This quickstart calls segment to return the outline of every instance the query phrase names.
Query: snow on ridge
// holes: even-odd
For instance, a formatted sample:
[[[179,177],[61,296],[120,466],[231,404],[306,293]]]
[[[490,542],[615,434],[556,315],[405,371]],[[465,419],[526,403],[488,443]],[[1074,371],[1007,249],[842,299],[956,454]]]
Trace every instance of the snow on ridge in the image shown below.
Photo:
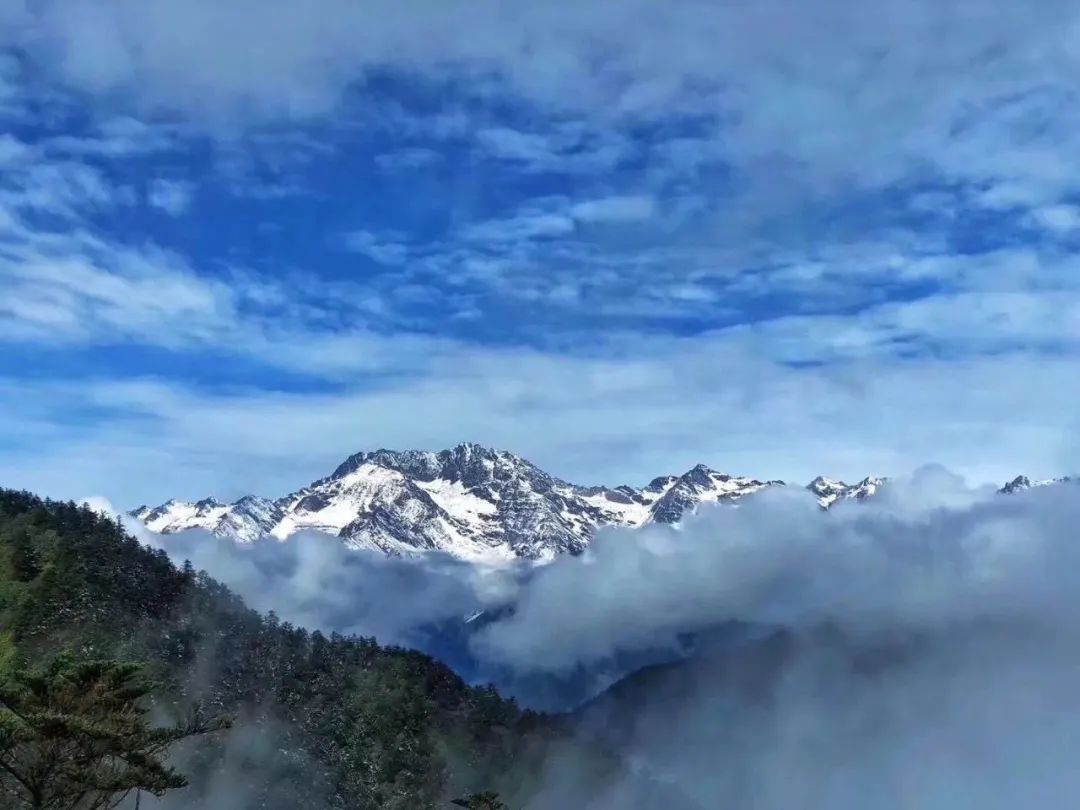
[[[263,538],[284,539],[300,531],[314,530],[338,535],[349,547],[377,549],[393,555],[440,551],[465,559],[495,564],[522,558],[543,561],[565,552],[578,553],[586,547],[597,529],[608,526],[640,527],[652,523],[675,523],[704,503],[733,504],[756,492],[784,482],[733,476],[699,465],[678,476],[660,476],[643,487],[584,487],[561,481],[515,454],[468,443],[438,452],[378,450],[351,455],[332,474],[275,501],[248,495],[229,506],[210,499],[194,503],[170,501],[157,508],[142,507],[130,513],[153,531],[165,534],[197,528],[244,543]],[[819,477],[808,486],[824,509],[841,499],[860,499],[875,494],[883,479],[867,478],[855,486]]]
[[[841,480],[818,476],[806,486],[817,498],[820,508],[829,509],[838,502],[849,500],[862,500],[876,494],[888,480],[884,478],[869,476],[855,484],[849,484]]]

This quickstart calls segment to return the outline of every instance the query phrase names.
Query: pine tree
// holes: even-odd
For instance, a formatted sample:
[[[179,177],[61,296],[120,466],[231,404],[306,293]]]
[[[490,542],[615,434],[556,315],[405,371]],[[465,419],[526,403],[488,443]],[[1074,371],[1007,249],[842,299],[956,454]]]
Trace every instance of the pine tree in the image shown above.
[[[180,740],[224,728],[228,721],[206,719],[197,711],[184,721],[168,727],[151,726],[143,701],[152,686],[140,677],[139,665],[105,661],[77,661],[61,655],[40,670],[12,672],[0,688],[0,795],[7,795],[14,806],[45,810],[104,810],[115,807],[132,792],[145,791],[156,796],[188,784],[184,776],[161,761],[169,747]]]

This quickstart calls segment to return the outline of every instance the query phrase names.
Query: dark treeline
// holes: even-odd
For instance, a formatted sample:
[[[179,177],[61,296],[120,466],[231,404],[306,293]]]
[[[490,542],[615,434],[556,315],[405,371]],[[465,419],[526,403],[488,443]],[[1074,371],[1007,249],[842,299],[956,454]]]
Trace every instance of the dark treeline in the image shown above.
[[[205,712],[233,718],[233,729],[185,742],[170,759],[191,781],[171,806],[394,810],[446,807],[451,798],[495,792],[511,807],[523,807],[544,791],[551,762],[573,762],[573,780],[598,794],[625,775],[614,757],[579,746],[553,718],[522,710],[490,688],[469,686],[442,663],[415,651],[381,646],[371,639],[310,632],[248,609],[236,596],[205,573],[173,566],[163,551],[144,547],[115,522],[87,508],[0,489],[0,667],[26,667],[46,662],[62,650],[80,658],[138,662],[154,684],[151,715],[166,723],[199,704]]]

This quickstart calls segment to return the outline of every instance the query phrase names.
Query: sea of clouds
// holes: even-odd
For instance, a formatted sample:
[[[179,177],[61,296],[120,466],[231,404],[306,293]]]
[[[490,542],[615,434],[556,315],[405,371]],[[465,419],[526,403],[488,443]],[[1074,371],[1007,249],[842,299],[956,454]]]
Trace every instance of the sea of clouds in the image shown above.
[[[149,539],[229,585],[255,607],[304,626],[377,636],[381,641],[436,646],[432,628],[470,628],[460,637],[478,672],[497,672],[511,692],[516,679],[596,670],[613,680],[612,662],[637,654],[685,654],[685,638],[736,621],[803,640],[765,679],[767,699],[750,699],[725,676],[740,650],[684,663],[679,689],[659,687],[618,710],[633,717],[612,743],[633,761],[683,787],[705,806],[875,808],[1073,807],[1080,750],[1080,493],[1069,483],[1008,495],[973,486],[942,468],[928,467],[888,484],[877,498],[821,511],[805,491],[776,488],[731,507],[705,508],[681,525],[602,531],[583,556],[564,556],[547,565],[483,569],[438,555],[401,560],[348,550],[333,538],[311,534],[244,546],[196,533]],[[861,650],[876,650],[886,663],[868,670],[854,663]],[[817,643],[822,627],[843,643]],[[468,626],[464,620],[481,609],[489,618]]]

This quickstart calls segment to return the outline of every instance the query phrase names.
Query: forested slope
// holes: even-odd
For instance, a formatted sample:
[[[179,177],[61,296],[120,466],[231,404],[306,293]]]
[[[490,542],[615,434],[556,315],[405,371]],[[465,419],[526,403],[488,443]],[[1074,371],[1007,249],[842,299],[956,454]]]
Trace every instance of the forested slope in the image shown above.
[[[63,648],[85,657],[106,657],[141,662],[160,684],[153,697],[163,719],[201,701],[209,711],[235,717],[232,730],[191,742],[175,756],[192,784],[164,801],[171,807],[206,807],[418,809],[445,806],[447,799],[481,790],[497,790],[510,807],[555,807],[566,801],[611,801],[611,795],[626,795],[626,806],[672,805],[672,795],[652,784],[630,780],[615,757],[579,746],[555,720],[520,709],[488,688],[470,687],[444,665],[418,652],[380,646],[371,639],[312,633],[249,610],[237,597],[204,573],[174,567],[163,551],[145,548],[111,520],[83,506],[43,500],[27,493],[0,489],[0,665],[45,660]]]

